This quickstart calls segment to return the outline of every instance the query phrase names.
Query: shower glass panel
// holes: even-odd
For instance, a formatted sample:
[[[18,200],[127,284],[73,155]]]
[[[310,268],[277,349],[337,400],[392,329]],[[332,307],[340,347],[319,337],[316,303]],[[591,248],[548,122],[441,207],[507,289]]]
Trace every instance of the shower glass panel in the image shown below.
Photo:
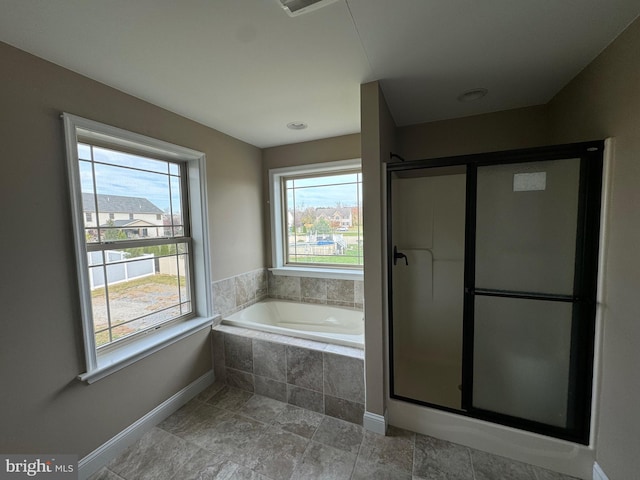
[[[482,166],[477,169],[475,252],[475,277],[473,308],[473,408],[562,428],[567,427],[571,370],[572,331],[580,175],[580,158]]]
[[[477,180],[476,235],[476,288],[559,294],[569,295],[573,294],[580,166],[580,159],[562,160],[478,167]]]
[[[480,296],[475,299],[474,375],[473,398],[475,407],[559,427],[566,426],[570,362],[572,303]]]
[[[387,163],[387,224],[390,397],[396,399],[587,445],[589,441],[596,310],[601,191],[604,141],[440,158]]]
[[[438,168],[393,174],[391,191],[393,210],[392,235],[397,254],[395,265],[391,265],[393,282],[393,347],[394,395],[454,409],[461,409],[462,342],[464,281],[465,192],[466,178],[464,167]]]

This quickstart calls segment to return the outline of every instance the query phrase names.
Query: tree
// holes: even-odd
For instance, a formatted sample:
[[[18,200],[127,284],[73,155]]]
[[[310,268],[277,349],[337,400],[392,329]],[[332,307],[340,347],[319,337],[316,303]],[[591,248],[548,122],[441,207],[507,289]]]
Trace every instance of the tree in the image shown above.
[[[110,218],[105,225],[110,228],[104,229],[103,237],[104,241],[111,241],[124,240],[128,238],[125,232],[121,229],[117,229],[113,228],[114,226],[114,221]]]
[[[315,208],[311,207],[307,207],[301,214],[301,222],[303,226],[307,229],[313,226],[316,221],[316,215]]]
[[[320,217],[316,221],[314,225],[317,234],[323,235],[330,234],[332,230],[330,224],[324,218]]]

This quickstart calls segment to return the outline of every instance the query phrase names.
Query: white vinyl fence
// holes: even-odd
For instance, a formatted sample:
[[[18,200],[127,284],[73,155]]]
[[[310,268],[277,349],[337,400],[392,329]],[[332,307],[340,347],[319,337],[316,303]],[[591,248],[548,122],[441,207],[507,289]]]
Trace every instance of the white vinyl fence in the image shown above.
[[[133,279],[152,275],[156,274],[154,254],[144,254],[129,261],[125,261],[127,257],[125,252],[109,250],[104,252],[106,261],[106,270],[108,281],[108,285],[124,282]],[[90,287],[92,290],[101,287],[105,286],[105,271],[102,260],[102,252],[89,252],[88,256]]]

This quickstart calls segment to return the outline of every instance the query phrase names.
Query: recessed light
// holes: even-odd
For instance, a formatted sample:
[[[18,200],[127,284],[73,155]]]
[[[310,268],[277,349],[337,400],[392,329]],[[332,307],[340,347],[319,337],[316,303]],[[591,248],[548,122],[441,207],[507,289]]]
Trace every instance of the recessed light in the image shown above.
[[[488,90],[483,88],[478,88],[471,90],[467,91],[458,96],[457,99],[462,102],[469,102],[478,100],[482,98],[488,94]]]
[[[291,122],[287,124],[287,128],[288,128],[292,130],[302,130],[307,128],[309,126],[305,123],[303,122],[299,122],[295,121],[297,122]]]

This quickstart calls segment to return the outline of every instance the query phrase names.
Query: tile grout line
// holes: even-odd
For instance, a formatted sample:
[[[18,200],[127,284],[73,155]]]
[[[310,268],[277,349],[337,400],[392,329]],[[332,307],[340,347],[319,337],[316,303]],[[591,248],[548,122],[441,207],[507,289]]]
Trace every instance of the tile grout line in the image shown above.
[[[471,450],[468,446],[467,448],[466,446],[467,454],[469,458],[471,469],[473,480],[477,480],[477,476],[476,476],[474,464],[473,459],[471,452]]]
[[[411,472],[412,478],[415,474],[415,465],[416,449],[417,439],[417,435],[414,431],[413,438],[413,442],[412,463]]]
[[[366,432],[363,427],[362,430],[362,437],[358,450],[354,464],[351,474],[349,478],[352,479],[356,472],[356,470],[358,462],[362,448],[362,446],[365,440],[365,436]]]

